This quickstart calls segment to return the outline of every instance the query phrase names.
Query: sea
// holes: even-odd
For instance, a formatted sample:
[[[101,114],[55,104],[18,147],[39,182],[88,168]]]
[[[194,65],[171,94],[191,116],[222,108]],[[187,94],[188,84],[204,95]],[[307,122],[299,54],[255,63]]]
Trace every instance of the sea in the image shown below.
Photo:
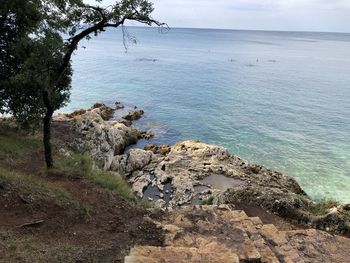
[[[251,31],[233,30],[171,28],[167,30],[142,27],[129,27],[123,29],[111,29],[81,44],[73,58],[73,76],[71,101],[61,112],[89,107],[98,100],[111,105],[119,101],[131,108],[136,106],[145,110],[145,117],[136,123],[136,127],[154,132],[155,136],[150,142],[142,141],[135,147],[142,147],[148,143],[159,143],[172,144],[178,141],[194,139],[228,148],[230,153],[294,177],[314,200],[331,199],[350,203],[350,34],[334,33]]]

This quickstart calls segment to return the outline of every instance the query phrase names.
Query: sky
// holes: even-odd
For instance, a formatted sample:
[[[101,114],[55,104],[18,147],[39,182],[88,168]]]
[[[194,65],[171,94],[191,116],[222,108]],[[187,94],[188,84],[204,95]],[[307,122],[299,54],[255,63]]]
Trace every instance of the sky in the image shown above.
[[[168,23],[170,27],[210,28],[233,29],[266,30],[291,31],[310,31],[333,32],[350,32],[350,0],[149,0],[154,3],[155,10],[153,16],[157,20]],[[104,0],[102,4],[111,4],[116,0]],[[94,0],[85,0],[85,1],[93,4]]]

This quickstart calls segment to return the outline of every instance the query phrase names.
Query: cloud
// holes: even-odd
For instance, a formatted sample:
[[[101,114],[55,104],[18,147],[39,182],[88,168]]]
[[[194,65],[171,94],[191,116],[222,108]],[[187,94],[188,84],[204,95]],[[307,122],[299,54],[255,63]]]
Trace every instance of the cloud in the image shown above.
[[[288,30],[311,31],[327,31],[350,32],[350,0],[151,0],[155,7],[154,18],[167,22],[172,27],[194,27],[217,28],[248,29],[269,30]],[[108,4],[116,2],[112,0],[104,0],[103,3]],[[93,2],[93,0],[84,0],[88,2]]]

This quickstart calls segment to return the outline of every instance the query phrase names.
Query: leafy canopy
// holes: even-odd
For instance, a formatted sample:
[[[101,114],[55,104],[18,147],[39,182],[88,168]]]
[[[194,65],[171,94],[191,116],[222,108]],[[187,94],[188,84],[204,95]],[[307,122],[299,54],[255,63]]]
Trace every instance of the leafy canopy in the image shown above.
[[[80,41],[95,36],[109,28],[115,28],[124,25],[125,21],[130,20],[150,25],[155,24],[159,26],[165,25],[155,20],[150,16],[154,9],[152,3],[146,0],[120,0],[109,6],[101,6],[102,1],[96,0],[94,5],[87,4],[82,0],[32,0],[28,1],[18,0],[2,0],[0,12],[0,77],[0,112],[7,112],[13,114],[20,123],[27,124],[35,124],[40,121],[48,110],[48,104],[52,110],[56,110],[65,105],[69,99],[72,72],[71,65],[71,58]],[[63,39],[62,36],[68,36],[68,39]],[[48,98],[46,102],[44,94]]]

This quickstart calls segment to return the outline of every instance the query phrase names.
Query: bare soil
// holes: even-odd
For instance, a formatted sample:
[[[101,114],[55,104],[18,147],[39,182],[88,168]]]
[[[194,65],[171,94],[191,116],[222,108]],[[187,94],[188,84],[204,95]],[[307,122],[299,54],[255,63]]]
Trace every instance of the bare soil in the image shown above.
[[[60,257],[49,262],[122,262],[129,249],[136,244],[145,244],[159,246],[163,244],[163,232],[147,218],[149,212],[144,208],[135,205],[117,194],[101,188],[82,178],[78,179],[72,179],[56,174],[47,175],[44,167],[43,152],[39,149],[20,162],[7,165],[8,168],[30,175],[40,176],[46,180],[49,186],[59,187],[69,192],[73,199],[87,207],[84,211],[77,211],[77,207],[66,205],[58,205],[48,199],[32,200],[24,198],[17,187],[10,185],[0,185],[0,262],[29,262],[33,259],[33,255],[25,254],[20,257],[11,258],[11,250],[5,244],[20,242],[17,240],[34,239],[51,246],[75,248],[70,249],[64,260]],[[69,141],[73,136],[68,125],[62,123],[54,126],[55,141],[56,149],[63,143]],[[21,225],[39,221],[44,222],[25,227]],[[19,249],[15,245],[13,249]]]

